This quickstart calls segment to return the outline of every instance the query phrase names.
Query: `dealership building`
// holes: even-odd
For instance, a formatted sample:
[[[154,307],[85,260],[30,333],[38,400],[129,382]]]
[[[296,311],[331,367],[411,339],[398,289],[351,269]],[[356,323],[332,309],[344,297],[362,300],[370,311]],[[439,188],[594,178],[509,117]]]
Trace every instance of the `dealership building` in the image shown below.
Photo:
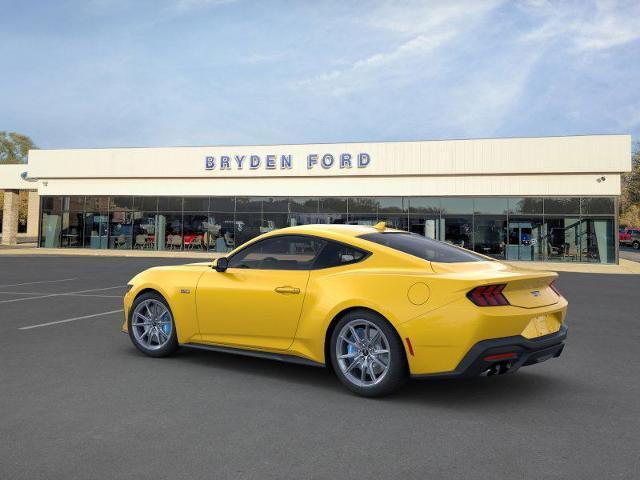
[[[27,229],[42,247],[98,249],[183,250],[225,252],[262,233],[287,226],[314,223],[374,224],[382,220],[394,227],[464,247],[502,260],[618,263],[617,216],[622,173],[631,169],[631,139],[629,135],[597,135],[587,136],[291,145],[31,150],[27,165],[0,165],[0,189],[4,189],[3,243],[13,243],[18,225],[18,191],[29,190]]]

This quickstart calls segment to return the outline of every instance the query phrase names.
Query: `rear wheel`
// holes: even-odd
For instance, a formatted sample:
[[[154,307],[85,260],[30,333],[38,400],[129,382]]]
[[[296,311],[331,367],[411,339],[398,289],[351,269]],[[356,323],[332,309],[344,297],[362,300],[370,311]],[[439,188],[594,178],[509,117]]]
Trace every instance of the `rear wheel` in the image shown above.
[[[178,347],[175,325],[169,305],[159,293],[150,292],[141,295],[136,298],[132,306],[128,321],[128,331],[132,342],[142,352],[153,357],[160,357],[167,356],[175,352]]]
[[[640,242],[636,241],[634,241],[632,245],[635,250],[636,248],[636,250],[640,249]]]
[[[365,310],[355,310],[344,316],[337,324],[333,331],[330,342],[330,351],[332,366],[341,382],[352,391],[362,396],[375,397],[387,395],[397,390],[405,381],[407,377],[407,371],[403,345],[390,324],[382,317],[372,312]]]

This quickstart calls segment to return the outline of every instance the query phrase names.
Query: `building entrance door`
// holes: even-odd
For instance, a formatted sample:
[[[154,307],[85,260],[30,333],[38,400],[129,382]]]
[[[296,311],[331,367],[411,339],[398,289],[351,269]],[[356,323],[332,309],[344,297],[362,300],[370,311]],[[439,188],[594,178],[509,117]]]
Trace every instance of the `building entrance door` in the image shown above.
[[[506,259],[511,260],[531,261],[538,259],[542,241],[542,232],[541,225],[537,222],[533,220],[518,220],[516,221],[510,221],[508,227],[509,232]]]

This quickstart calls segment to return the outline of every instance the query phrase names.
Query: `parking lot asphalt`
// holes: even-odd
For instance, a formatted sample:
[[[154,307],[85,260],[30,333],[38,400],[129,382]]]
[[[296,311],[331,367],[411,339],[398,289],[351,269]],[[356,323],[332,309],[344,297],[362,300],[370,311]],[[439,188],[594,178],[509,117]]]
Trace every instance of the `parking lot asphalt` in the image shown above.
[[[327,370],[232,355],[183,349],[169,359],[150,359],[139,353],[121,331],[121,299],[126,281],[143,268],[184,262],[172,259],[21,256],[0,258],[0,479],[162,479],[169,478],[298,479],[363,478],[620,479],[638,478],[640,459],[640,276],[561,273],[558,285],[570,303],[568,344],[562,357],[505,376],[452,380],[410,381],[400,393],[383,399],[362,399],[347,392]]]
[[[622,258],[636,262],[640,262],[640,250],[636,250],[631,247],[620,246],[620,258]]]

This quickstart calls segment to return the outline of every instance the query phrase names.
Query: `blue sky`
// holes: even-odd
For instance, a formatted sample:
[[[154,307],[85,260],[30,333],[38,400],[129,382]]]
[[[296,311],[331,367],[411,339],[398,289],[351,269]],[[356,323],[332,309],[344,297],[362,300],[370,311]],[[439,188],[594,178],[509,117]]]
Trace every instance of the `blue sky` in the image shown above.
[[[435,1],[116,0],[52,1],[2,0],[0,23],[0,129],[28,133],[41,148],[295,143],[557,135],[604,133],[629,133],[640,139],[640,1],[463,0]]]

